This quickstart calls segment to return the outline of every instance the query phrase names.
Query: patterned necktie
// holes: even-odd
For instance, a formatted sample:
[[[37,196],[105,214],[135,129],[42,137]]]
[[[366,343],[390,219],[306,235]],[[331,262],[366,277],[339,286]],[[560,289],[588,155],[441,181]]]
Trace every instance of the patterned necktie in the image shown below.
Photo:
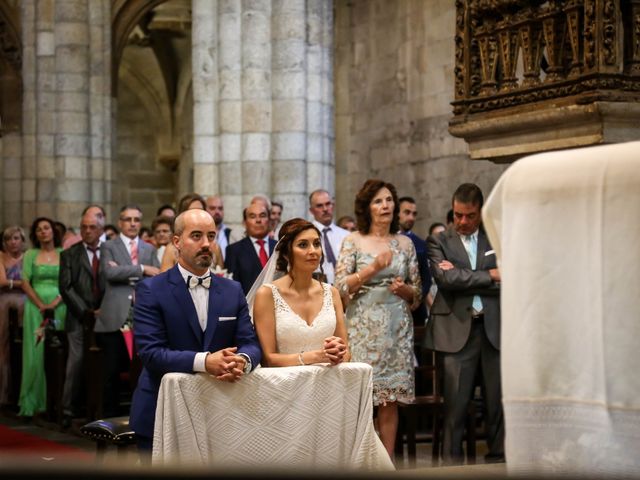
[[[197,287],[199,285],[203,286],[203,287],[208,289],[210,288],[211,280],[211,275],[209,275],[205,277],[189,276],[187,280],[187,284],[190,289]]]
[[[331,231],[331,227],[325,227],[323,230],[323,237],[324,249],[328,262],[331,263],[335,270],[336,263],[336,259],[328,237],[328,232]]]
[[[264,268],[267,263],[268,259],[268,256],[265,247],[265,241],[264,239],[260,239],[255,242],[259,244],[259,258],[262,268]]]
[[[466,250],[468,254],[470,263],[473,270],[476,270],[477,264],[477,240],[475,234],[466,236],[467,241],[465,244]],[[480,296],[474,295],[472,303],[472,308],[477,312],[482,312],[483,308],[482,302]]]
[[[138,246],[136,241],[131,239],[130,244],[131,248],[130,251],[131,261],[133,265],[138,265]]]
[[[93,253],[92,262],[91,261],[93,282],[92,285],[92,292],[94,299],[94,303],[98,302],[100,298],[100,291],[98,279],[99,271],[99,259],[97,253],[99,249],[99,246],[93,247],[87,246],[87,249]]]

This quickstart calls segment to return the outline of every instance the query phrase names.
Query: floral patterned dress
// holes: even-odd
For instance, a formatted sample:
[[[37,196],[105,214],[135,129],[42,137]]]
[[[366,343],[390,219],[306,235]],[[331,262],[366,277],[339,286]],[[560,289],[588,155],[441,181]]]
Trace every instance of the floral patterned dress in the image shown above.
[[[373,367],[373,393],[374,405],[384,404],[401,400],[411,401],[415,396],[414,387],[413,321],[408,303],[390,291],[388,287],[395,277],[400,277],[414,289],[414,303],[420,299],[421,283],[415,249],[410,239],[401,243],[397,235],[390,241],[389,246],[393,254],[393,260],[388,267],[380,271],[360,288],[349,300],[345,316],[352,361],[367,363]],[[336,285],[343,297],[347,296],[346,277],[360,270],[373,262],[376,256],[366,252],[359,245],[363,237],[356,233],[346,237],[343,243],[336,269]]]

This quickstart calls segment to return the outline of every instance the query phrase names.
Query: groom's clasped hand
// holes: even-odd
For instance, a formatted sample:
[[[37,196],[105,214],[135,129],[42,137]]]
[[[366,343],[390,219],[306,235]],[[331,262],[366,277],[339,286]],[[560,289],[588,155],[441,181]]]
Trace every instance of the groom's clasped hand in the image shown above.
[[[216,379],[230,382],[234,382],[240,379],[244,374],[245,360],[242,356],[236,355],[237,347],[229,347],[218,351],[210,353],[206,356],[205,363],[205,368],[208,373],[215,376]]]
[[[329,363],[336,365],[344,361],[344,357],[347,351],[347,347],[344,340],[341,338],[336,336],[327,337],[324,341],[323,348],[324,353]]]

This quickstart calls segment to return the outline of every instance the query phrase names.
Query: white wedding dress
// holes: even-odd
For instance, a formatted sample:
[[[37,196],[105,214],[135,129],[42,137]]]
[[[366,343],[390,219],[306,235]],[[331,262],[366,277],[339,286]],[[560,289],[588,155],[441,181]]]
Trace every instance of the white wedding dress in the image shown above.
[[[336,324],[336,317],[330,287],[327,283],[322,283],[323,293],[322,307],[310,325],[290,308],[274,284],[266,284],[272,291],[275,309],[276,342],[277,352],[284,354],[289,354],[321,349],[326,338],[334,335]]]

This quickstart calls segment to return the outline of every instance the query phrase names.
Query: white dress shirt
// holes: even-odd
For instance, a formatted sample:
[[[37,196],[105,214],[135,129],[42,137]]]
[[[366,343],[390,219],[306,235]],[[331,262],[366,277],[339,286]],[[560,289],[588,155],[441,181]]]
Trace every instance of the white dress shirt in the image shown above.
[[[226,236],[225,229],[228,228],[223,222],[217,228],[216,242],[220,247],[222,253],[223,261],[226,257],[226,248],[230,242],[228,241]]]
[[[126,248],[129,255],[130,257],[131,255],[131,241],[135,242],[138,246],[138,261],[141,271],[144,275],[144,266],[140,261],[139,255],[140,255],[139,241],[139,237],[137,236],[133,239],[130,238],[126,236],[122,233],[119,234],[119,235]]]
[[[92,265],[93,260],[93,256],[96,255],[99,261],[100,257],[100,247],[103,242],[99,240],[98,244],[97,245],[97,249],[95,253],[91,251],[88,245],[89,244],[87,244],[83,242],[84,247],[88,257],[89,263],[89,265]]]
[[[198,285],[193,288],[188,288],[190,294],[197,314],[200,326],[203,332],[206,330],[208,319],[209,293],[209,289],[201,285]],[[210,352],[197,352],[194,358],[193,369],[194,372],[206,372],[205,363],[206,357]],[[183,268],[178,262],[177,266],[186,284],[188,283],[189,277],[200,277]],[[251,370],[251,360],[249,356],[241,352],[237,355],[244,357],[246,364],[246,374]],[[201,276],[202,278],[213,275],[209,269],[206,273]]]
[[[326,233],[328,239],[337,262],[339,257],[343,240],[350,232],[338,226],[333,222],[329,225],[326,226],[314,219],[312,222],[320,232],[321,236],[321,242],[324,250],[324,235],[323,231],[326,227],[332,229]],[[327,278],[327,283],[333,285],[335,277],[334,266],[328,261],[326,253],[324,255],[323,270]]]
[[[194,304],[200,326],[203,332],[205,331],[207,325],[209,296],[209,291],[210,290],[201,285],[199,285],[193,288],[188,288],[190,294]],[[205,359],[209,352],[199,352],[195,355],[193,367],[194,372],[205,372]],[[189,277],[199,277],[184,268],[178,263],[177,266],[186,284],[188,281]],[[203,276],[211,275],[210,271],[207,271]]]
[[[251,236],[249,237],[252,243],[258,257],[259,259],[260,255],[260,245],[257,243],[259,239]],[[268,258],[270,257],[269,244],[269,239],[268,235],[261,240],[264,240],[264,248],[266,252]]]

